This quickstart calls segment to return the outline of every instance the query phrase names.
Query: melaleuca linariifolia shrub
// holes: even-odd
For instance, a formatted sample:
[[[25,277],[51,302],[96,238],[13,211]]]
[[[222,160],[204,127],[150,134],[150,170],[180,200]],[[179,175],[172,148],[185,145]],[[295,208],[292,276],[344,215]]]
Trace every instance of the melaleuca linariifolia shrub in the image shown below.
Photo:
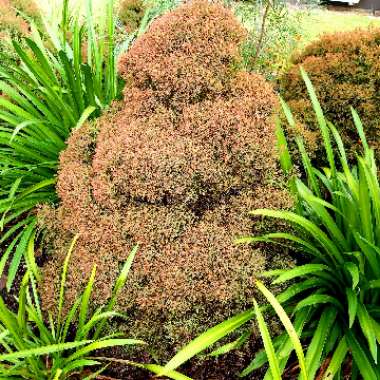
[[[355,157],[353,153],[362,147],[357,135],[350,111],[350,106],[354,107],[360,116],[365,127],[366,137],[379,158],[379,148],[380,124],[378,116],[380,109],[379,87],[380,73],[379,55],[380,51],[380,29],[373,30],[356,30],[351,32],[337,33],[324,36],[319,40],[312,43],[300,54],[293,57],[294,67],[281,79],[281,90],[284,98],[295,115],[299,123],[300,131],[304,130],[306,142],[311,151],[315,152],[314,157],[324,156],[318,147],[319,133],[315,123],[315,116],[310,102],[307,96],[307,90],[300,74],[299,66],[303,67],[310,77],[325,114],[326,119],[333,123],[339,131],[351,158]]]
[[[61,156],[57,189],[61,202],[57,209],[45,208],[40,211],[40,223],[54,240],[48,262],[44,265],[43,296],[45,308],[54,310],[58,287],[58,273],[64,259],[65,248],[73,234],[81,235],[72,257],[73,264],[69,270],[66,296],[73,302],[85,284],[93,262],[99,268],[93,298],[94,305],[104,303],[111,295],[111,285],[132,244],[140,244],[139,254],[135,260],[128,291],[118,304],[120,308],[129,313],[135,337],[144,337],[165,356],[178,344],[182,344],[204,328],[231,315],[249,304],[254,293],[254,279],[276,256],[261,245],[253,247],[237,247],[232,243],[236,235],[265,229],[265,225],[250,220],[245,210],[256,207],[283,208],[292,204],[287,192],[283,188],[275,157],[275,136],[272,114],[277,100],[271,86],[260,76],[239,71],[239,48],[245,37],[244,31],[230,11],[221,6],[203,1],[196,1],[182,6],[156,20],[145,34],[137,40],[118,65],[126,84],[124,100],[95,122],[74,131],[68,142],[68,148]],[[285,265],[288,259],[281,256],[281,265]]]

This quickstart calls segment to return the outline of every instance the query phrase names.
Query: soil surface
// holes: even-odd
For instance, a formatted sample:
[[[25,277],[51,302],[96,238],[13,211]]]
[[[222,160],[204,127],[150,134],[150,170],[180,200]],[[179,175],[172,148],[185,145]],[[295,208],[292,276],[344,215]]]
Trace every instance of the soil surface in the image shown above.
[[[189,362],[180,367],[180,372],[194,380],[235,380],[239,379],[238,374],[249,364],[253,357],[251,353],[258,351],[260,342],[250,344],[244,352],[232,352],[217,358],[213,358],[201,360],[196,359]],[[145,370],[139,369],[125,365],[119,365],[115,364],[103,374],[104,379],[115,380],[147,380],[154,379],[154,375]],[[107,356],[111,356],[128,360],[132,359],[126,356],[120,348],[116,348],[111,351],[107,350]],[[246,380],[262,380],[263,376],[263,371],[256,371],[250,376],[245,377]],[[148,357],[133,360],[137,362],[154,362],[153,360],[149,360],[149,356]]]

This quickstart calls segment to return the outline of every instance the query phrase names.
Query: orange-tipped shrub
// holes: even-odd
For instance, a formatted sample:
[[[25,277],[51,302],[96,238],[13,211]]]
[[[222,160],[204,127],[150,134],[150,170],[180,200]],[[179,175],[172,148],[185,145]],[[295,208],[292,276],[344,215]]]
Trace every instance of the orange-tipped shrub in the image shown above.
[[[260,207],[288,207],[291,202],[277,171],[274,148],[275,133],[271,116],[276,99],[272,89],[261,76],[236,71],[234,65],[244,33],[230,12],[221,6],[204,1],[197,1],[183,6],[155,21],[150,29],[121,60],[120,66],[127,83],[124,100],[96,122],[76,130],[68,141],[68,148],[61,156],[57,189],[62,202],[58,208],[41,210],[40,219],[52,238],[52,256],[44,267],[43,296],[45,308],[54,308],[57,294],[59,273],[71,235],[79,233],[80,238],[71,259],[74,263],[69,267],[67,297],[71,303],[85,284],[94,263],[98,266],[94,303],[103,303],[109,298],[113,281],[132,246],[138,242],[140,247],[128,286],[118,305],[131,316],[128,328],[138,336],[151,342],[165,355],[171,355],[168,346],[181,345],[203,329],[250,305],[254,290],[253,280],[267,265],[267,255],[272,258],[263,246],[241,248],[232,242],[236,236],[265,228],[261,221],[252,221],[247,214],[250,209]],[[287,262],[282,256],[282,266]]]
[[[380,123],[379,119],[380,105],[379,89],[380,83],[380,63],[378,58],[380,54],[380,29],[372,30],[357,30],[350,32],[338,33],[324,36],[319,40],[311,44],[299,55],[293,58],[294,66],[287,75],[283,76],[281,85],[284,98],[306,128],[313,131],[317,131],[314,113],[307,95],[306,87],[300,75],[300,66],[302,66],[308,74],[313,84],[326,116],[339,130],[344,141],[353,153],[360,148],[360,142],[356,132],[350,110],[350,106],[354,107],[362,119],[366,134],[372,146],[380,153],[379,137],[380,133]]]

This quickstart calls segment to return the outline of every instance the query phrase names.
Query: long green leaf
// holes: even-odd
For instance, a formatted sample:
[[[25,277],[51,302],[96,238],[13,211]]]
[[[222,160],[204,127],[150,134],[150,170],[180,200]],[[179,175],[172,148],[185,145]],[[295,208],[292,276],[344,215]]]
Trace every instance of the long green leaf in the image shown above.
[[[264,345],[265,350],[268,358],[270,371],[274,380],[281,380],[281,373],[278,360],[276,354],[271,337],[270,336],[269,331],[259,307],[255,299],[254,304],[256,315],[257,320],[260,332]]]
[[[78,342],[71,342],[56,344],[51,345],[47,346],[38,347],[26,350],[19,351],[0,355],[0,361],[11,361],[15,359],[21,358],[25,358],[37,356],[47,355],[58,352],[77,348],[84,345],[88,344],[92,341],[80,341]]]
[[[299,338],[295,329],[286,313],[282,307],[278,302],[272,293],[266,288],[262,282],[258,281],[257,280],[256,285],[261,292],[269,302],[275,311],[277,315],[280,319],[286,330],[292,342],[296,352],[298,359],[302,377],[303,380],[307,380],[309,379],[306,366],[304,353]]]

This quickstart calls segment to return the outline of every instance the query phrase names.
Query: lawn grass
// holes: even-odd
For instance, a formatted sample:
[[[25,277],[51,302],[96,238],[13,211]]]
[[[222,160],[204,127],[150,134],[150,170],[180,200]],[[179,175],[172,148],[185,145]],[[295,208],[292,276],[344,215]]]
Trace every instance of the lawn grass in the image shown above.
[[[62,11],[63,0],[35,0],[36,3],[40,8],[47,19],[52,22],[59,22],[61,17]],[[69,0],[69,8],[72,14],[85,14],[88,4],[88,0]],[[102,16],[104,8],[104,0],[91,0],[94,13],[95,16]],[[119,0],[114,0],[114,3],[117,4]]]
[[[342,31],[349,31],[359,28],[380,27],[380,17],[374,17],[370,15],[351,12],[344,12],[332,11],[322,8],[317,8],[317,9],[297,11],[293,12],[302,12],[300,31],[301,40],[300,41],[302,45],[318,38],[321,34]],[[62,5],[62,0],[35,0],[47,14],[60,14],[60,9]],[[74,7],[78,7],[82,3],[82,7],[87,1],[79,0],[70,0],[70,1]],[[96,9],[102,2],[102,0],[92,0]],[[115,0],[116,4],[119,0]]]
[[[332,11],[325,9],[314,9],[304,13],[306,14],[301,18],[300,25],[300,35],[301,37],[300,42],[302,45],[314,40],[323,34],[328,33],[332,33],[340,31],[348,31],[360,28],[365,28],[380,27],[380,18],[374,17],[366,14],[362,14],[351,12],[342,12]]]

